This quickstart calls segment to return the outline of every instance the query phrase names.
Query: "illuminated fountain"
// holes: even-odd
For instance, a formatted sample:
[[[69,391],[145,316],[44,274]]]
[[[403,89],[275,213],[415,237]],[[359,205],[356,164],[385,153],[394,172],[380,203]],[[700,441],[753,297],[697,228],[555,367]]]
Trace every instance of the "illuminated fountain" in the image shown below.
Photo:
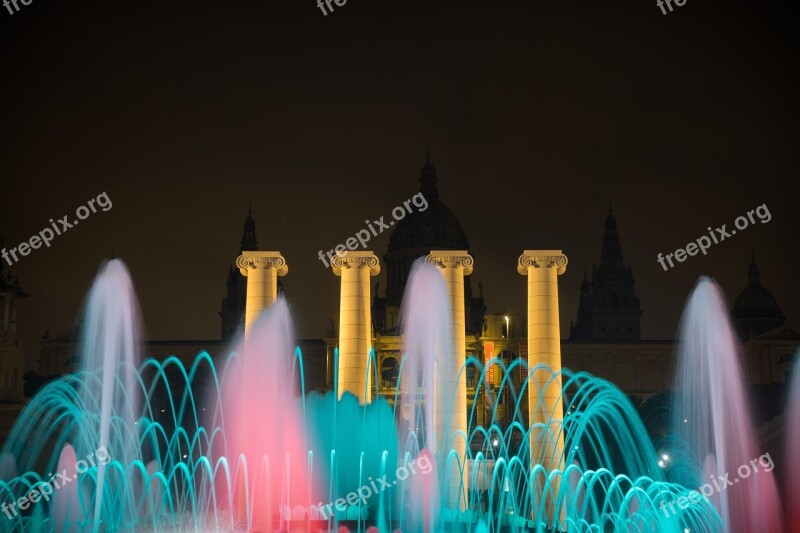
[[[724,379],[740,379],[735,365],[721,378],[707,371],[724,361],[732,365],[735,347],[714,339],[730,340],[728,322],[711,283],[703,280],[693,294],[684,317],[681,392],[680,412],[688,421],[677,429],[672,470],[683,478],[670,481],[634,407],[616,386],[589,375],[516,360],[507,367],[496,357],[485,365],[473,357],[460,361],[454,304],[460,272],[438,252],[413,267],[403,304],[405,357],[401,365],[398,390],[393,406],[378,396],[374,354],[369,351],[360,395],[347,390],[305,394],[302,354],[295,346],[287,305],[280,297],[250,303],[247,333],[217,365],[202,351],[188,369],[177,359],[137,361],[137,306],[126,269],[118,259],[103,265],[87,301],[81,357],[83,370],[46,385],[25,407],[0,455],[0,502],[24,504],[2,508],[1,531],[338,531],[342,526],[354,531],[436,531],[441,529],[471,531],[719,531],[733,519],[752,520],[751,508],[737,508],[730,502],[751,501],[761,504],[758,523],[767,528],[781,522],[780,507],[771,477],[765,475],[722,498],[694,501],[674,514],[665,510],[688,497],[708,474],[760,455],[752,444],[730,447],[728,442],[743,442],[751,428],[744,419],[732,420],[730,409],[745,397],[737,387],[719,391]],[[476,368],[476,397],[485,389],[489,368],[497,366],[504,377],[497,394],[505,393],[514,406],[512,424],[500,424],[495,404],[485,425],[477,425],[477,404],[460,421],[461,383],[469,366]],[[273,269],[247,280],[269,292],[285,268],[282,258],[266,256],[240,262],[243,270]],[[529,374],[517,391],[508,376],[519,367]],[[556,272],[536,272],[530,279],[554,283]],[[53,476],[64,471],[75,480],[53,487]],[[525,418],[525,403],[536,413],[532,423]],[[793,409],[800,403],[796,376]],[[369,269],[351,279],[369,280]],[[365,269],[376,268],[367,258]]]
[[[671,458],[682,468],[677,472],[687,486],[706,488],[721,517],[726,532],[783,531],[783,516],[774,475],[768,465],[764,465],[756,472],[759,462],[750,463],[765,451],[756,449],[754,425],[751,420],[751,409],[742,374],[738,341],[728,318],[728,312],[720,288],[708,278],[701,278],[687,303],[680,329],[681,344],[675,387],[673,434],[678,444]]]

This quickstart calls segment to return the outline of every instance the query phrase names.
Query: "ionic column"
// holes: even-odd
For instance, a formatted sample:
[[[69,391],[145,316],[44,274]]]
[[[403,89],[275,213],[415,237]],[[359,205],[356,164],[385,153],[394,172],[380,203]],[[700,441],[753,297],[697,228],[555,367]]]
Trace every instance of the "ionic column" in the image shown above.
[[[245,320],[245,333],[247,333],[251,325],[263,310],[268,308],[277,298],[277,277],[287,275],[288,267],[280,252],[272,251],[245,251],[236,259],[236,264],[239,268],[242,275],[247,278]]]
[[[437,437],[437,446],[444,445],[435,451],[445,457],[451,448],[455,450],[460,461],[464,474],[460,476],[457,465],[453,465],[449,474],[449,489],[446,495],[446,506],[452,509],[464,508],[467,496],[466,457],[466,443],[463,437],[454,437],[457,431],[467,432],[466,372],[460,372],[466,360],[465,304],[464,293],[464,277],[471,274],[473,269],[473,259],[466,250],[448,250],[444,251],[431,251],[425,262],[436,266],[440,271],[446,284],[450,301],[451,314],[451,338],[452,354],[446,354],[438,361],[436,382],[441,388],[435,395],[436,403],[434,407],[434,426]]]
[[[518,260],[518,273],[527,276],[528,340],[528,364],[530,368],[528,392],[529,420],[530,428],[537,424],[544,424],[538,429],[532,429],[530,435],[531,465],[541,464],[548,472],[564,469],[563,436],[560,425],[563,420],[560,333],[557,276],[565,272],[568,258],[559,250],[525,250]],[[552,498],[545,496],[549,521],[555,517]],[[534,366],[540,363],[548,365],[557,376],[548,384],[553,374],[546,370],[533,371]],[[555,478],[550,488],[553,495],[557,494],[559,487],[559,478]]]
[[[371,402],[371,376],[375,369],[367,370],[372,336],[370,290],[370,276],[376,276],[381,272],[378,259],[373,252],[339,251],[331,262],[333,273],[341,278],[339,331],[338,392],[339,399],[346,391],[355,395],[362,405]]]

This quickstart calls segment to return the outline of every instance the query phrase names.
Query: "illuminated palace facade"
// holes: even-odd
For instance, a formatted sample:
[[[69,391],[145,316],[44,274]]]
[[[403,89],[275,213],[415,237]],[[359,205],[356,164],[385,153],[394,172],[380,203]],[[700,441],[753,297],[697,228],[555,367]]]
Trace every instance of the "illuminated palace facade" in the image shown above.
[[[569,329],[569,338],[561,340],[562,367],[578,371],[585,371],[614,383],[639,405],[668,392],[674,368],[675,341],[641,339],[641,306],[636,292],[632,266],[624,260],[616,219],[609,209],[604,226],[599,260],[581,285],[577,314]],[[455,214],[441,200],[436,169],[428,158],[422,168],[418,185],[430,208],[409,214],[394,227],[381,266],[388,282],[383,292],[377,283],[371,293],[372,339],[378,366],[377,392],[389,402],[394,403],[402,346],[397,325],[401,301],[412,264],[433,250],[469,250],[468,238]],[[745,346],[747,375],[755,390],[783,387],[792,368],[794,353],[800,343],[800,334],[788,326],[775,298],[762,284],[754,256],[747,272],[747,285],[735,301],[731,316]],[[480,283],[475,291],[469,276],[463,277],[466,354],[485,362],[496,356],[508,365],[518,357],[528,358],[526,313],[494,313],[486,303]],[[221,339],[205,340],[147,341],[146,355],[161,359],[174,354],[188,364],[203,349],[217,357],[243,327],[247,280],[233,264],[227,276],[227,290],[220,309]],[[307,390],[331,390],[334,384],[334,349],[339,345],[339,313],[332,315],[324,339],[299,339],[304,356]],[[495,395],[503,377],[499,368],[494,369],[476,397],[478,375],[470,369],[466,377],[468,413],[476,403],[474,423],[482,424],[495,408],[497,420],[507,422],[512,410],[505,409],[512,402],[507,389]],[[38,366],[39,379],[51,378],[74,369],[74,334],[43,338]],[[258,250],[255,219],[248,213],[239,249],[240,253]],[[786,416],[781,415],[770,421],[762,418],[763,439],[780,432]],[[520,368],[510,376],[517,391],[526,376]],[[521,413],[527,420],[527,401],[521,401]],[[783,411],[777,405],[772,413]]]

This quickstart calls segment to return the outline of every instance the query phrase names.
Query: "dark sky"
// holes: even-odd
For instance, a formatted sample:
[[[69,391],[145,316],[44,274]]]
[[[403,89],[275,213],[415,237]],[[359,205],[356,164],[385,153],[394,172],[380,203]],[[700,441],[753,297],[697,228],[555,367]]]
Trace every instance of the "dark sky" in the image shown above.
[[[612,199],[626,259],[631,259],[643,308],[643,337],[672,339],[682,304],[698,275],[717,278],[731,299],[744,288],[751,247],[755,249],[764,284],[776,295],[791,325],[800,325],[798,269],[798,19],[781,1],[692,0],[665,17],[653,1],[555,2],[349,1],[326,18],[311,0],[192,2],[37,0],[12,16],[1,10],[0,157],[0,233],[12,247],[105,190],[114,204],[20,261],[13,270],[32,297],[19,307],[19,329],[30,354],[43,331],[60,332],[70,328],[100,261],[112,252],[127,261],[138,291],[148,334],[157,339],[217,338],[228,265],[234,260],[250,199],[261,249],[281,250],[291,267],[285,283],[301,337],[321,337],[328,315],[338,310],[338,280],[317,261],[317,249],[333,247],[416,192],[427,144],[439,172],[439,194],[460,218],[475,258],[474,282],[483,281],[489,311],[524,310],[525,280],[516,273],[516,259],[524,248],[562,248],[570,259],[567,273],[560,278],[562,331],[575,313],[583,270],[599,257],[603,221]],[[773,219],[759,223],[664,273],[655,258],[682,245],[766,202]],[[388,233],[370,244],[380,256],[386,251]]]

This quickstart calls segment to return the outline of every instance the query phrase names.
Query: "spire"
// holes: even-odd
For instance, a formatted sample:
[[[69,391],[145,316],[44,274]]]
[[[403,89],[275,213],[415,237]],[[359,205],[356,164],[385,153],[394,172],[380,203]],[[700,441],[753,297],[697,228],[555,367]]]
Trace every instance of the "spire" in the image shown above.
[[[617,222],[610,202],[604,224],[604,230],[600,261],[592,264],[590,282],[585,272],[582,283],[575,327],[570,332],[570,340],[636,341],[641,339],[640,317],[642,313],[639,300],[635,291],[635,284],[631,260],[625,262],[620,242]]]
[[[610,261],[614,262],[619,261],[621,264],[623,259],[618,232],[618,225],[611,209],[611,205],[609,203],[609,212],[605,220],[603,242],[601,252],[601,267]]]
[[[438,199],[437,181],[436,168],[431,164],[430,149],[428,145],[427,149],[426,164],[421,168],[420,183],[421,183],[420,190],[428,202],[432,202]]]
[[[755,259],[754,252],[755,251],[751,250],[751,262],[748,271],[748,275],[749,285],[760,285],[760,272],[757,265]]]
[[[251,203],[249,201],[248,214],[243,226],[243,234],[240,245],[240,253],[243,251],[253,251],[258,249],[256,234],[255,232],[256,228],[255,222],[252,216]]]
[[[584,278],[581,284],[581,288],[580,303],[587,302],[591,299],[591,284],[587,276],[586,270],[584,267]]]

